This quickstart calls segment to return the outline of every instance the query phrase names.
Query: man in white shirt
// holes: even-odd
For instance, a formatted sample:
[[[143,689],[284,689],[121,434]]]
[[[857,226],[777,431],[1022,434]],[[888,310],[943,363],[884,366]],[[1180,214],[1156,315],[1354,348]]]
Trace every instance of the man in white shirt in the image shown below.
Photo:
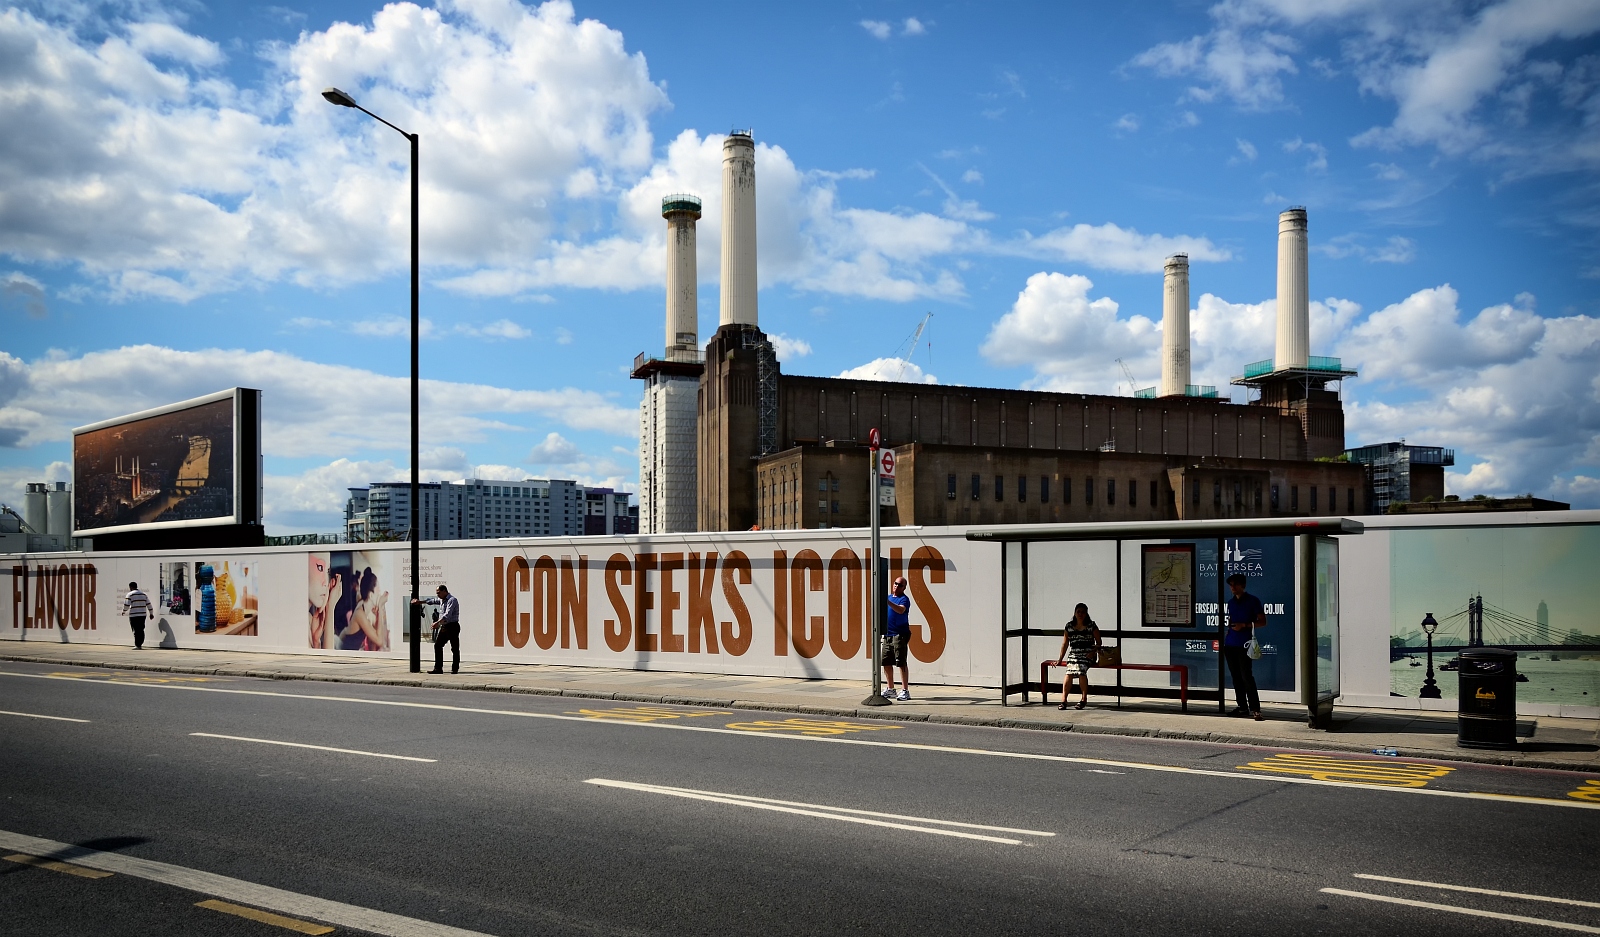
[[[130,582],[123,602],[122,613],[127,616],[133,633],[135,649],[143,649],[145,620],[152,616],[153,607],[147,595],[139,589],[136,582]]]
[[[435,654],[435,668],[429,672],[435,674],[442,674],[444,644],[448,642],[451,646],[452,654],[452,673],[458,673],[460,664],[460,641],[459,604],[457,598],[450,594],[446,586],[440,585],[437,589],[437,598],[419,599],[413,600],[414,604],[442,605],[442,612],[437,623],[437,630],[434,638]]]

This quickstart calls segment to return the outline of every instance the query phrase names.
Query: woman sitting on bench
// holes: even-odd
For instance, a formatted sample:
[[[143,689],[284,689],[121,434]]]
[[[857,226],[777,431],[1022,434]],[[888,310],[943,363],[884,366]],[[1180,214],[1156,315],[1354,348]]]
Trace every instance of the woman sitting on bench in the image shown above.
[[[1062,701],[1057,708],[1063,710],[1067,709],[1067,699],[1070,694],[1073,678],[1077,676],[1080,686],[1081,696],[1074,708],[1082,710],[1088,702],[1088,676],[1090,668],[1096,663],[1102,639],[1097,624],[1090,618],[1086,603],[1078,603],[1075,608],[1073,619],[1066,627],[1062,646],[1057,663],[1065,665],[1066,673],[1062,689]]]

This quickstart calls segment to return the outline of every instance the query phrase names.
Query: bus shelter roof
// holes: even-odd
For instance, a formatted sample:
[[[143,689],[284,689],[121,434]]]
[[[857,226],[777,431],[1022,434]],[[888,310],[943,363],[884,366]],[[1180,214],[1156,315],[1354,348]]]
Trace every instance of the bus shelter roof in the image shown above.
[[[1356,520],[1344,517],[1302,518],[1285,518],[1208,519],[1184,521],[1145,521],[1044,525],[1001,525],[969,528],[966,534],[967,540],[994,542],[1044,542],[1077,541],[1193,539],[1307,535],[1352,535],[1364,533],[1364,525]]]

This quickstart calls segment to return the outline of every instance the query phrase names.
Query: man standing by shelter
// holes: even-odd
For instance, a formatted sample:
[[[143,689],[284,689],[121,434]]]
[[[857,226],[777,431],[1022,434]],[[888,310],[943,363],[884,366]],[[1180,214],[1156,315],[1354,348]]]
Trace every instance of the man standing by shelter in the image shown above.
[[[891,593],[887,598],[888,607],[880,661],[883,669],[885,686],[882,693],[885,698],[909,702],[908,649],[910,634],[909,612],[912,601],[905,594],[907,581],[903,576],[894,580]],[[901,688],[896,697],[894,693],[893,667],[899,666],[901,677]]]
[[[435,654],[435,668],[429,672],[433,674],[442,674],[444,645],[447,641],[451,645],[452,655],[452,673],[458,673],[460,664],[460,642],[459,603],[455,596],[451,595],[445,585],[441,584],[436,591],[438,598],[414,599],[413,604],[443,605],[434,638]]]
[[[146,620],[152,616],[153,607],[147,595],[139,589],[136,582],[129,582],[128,591],[124,597],[122,613],[127,616],[133,633],[135,649],[142,649],[145,636],[144,631]]]
[[[1264,608],[1260,600],[1246,591],[1247,578],[1237,573],[1226,578],[1232,594],[1227,604],[1229,625],[1224,641],[1223,651],[1235,689],[1237,707],[1232,714],[1236,716],[1251,716],[1257,721],[1263,721],[1257,686],[1253,674],[1253,662],[1249,654],[1248,644],[1253,638],[1254,628],[1266,626]]]

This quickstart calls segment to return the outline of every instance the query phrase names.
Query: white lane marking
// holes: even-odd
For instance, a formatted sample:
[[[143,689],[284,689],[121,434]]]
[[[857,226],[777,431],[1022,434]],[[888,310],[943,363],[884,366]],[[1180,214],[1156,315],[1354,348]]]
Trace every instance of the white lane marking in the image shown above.
[[[833,807],[819,806],[815,809],[807,809],[733,795],[604,779],[594,778],[585,782],[594,785],[677,797],[846,822],[1012,845],[1021,845],[1021,840],[868,818],[835,811]]]
[[[59,721],[64,721],[78,723],[89,723],[90,720],[39,714],[9,711],[0,711],[0,715],[5,715],[32,718]]]
[[[720,797],[787,806],[818,809],[838,813],[846,813],[939,825],[1043,837],[1052,837],[1058,835],[1053,832],[959,822],[857,809],[788,801],[749,795],[703,791],[660,785],[648,785],[654,789],[680,791],[695,794],[710,794]]]
[[[1568,922],[1449,905],[1333,888],[1321,888],[1322,893],[1338,895],[1406,906],[1537,925],[1592,934],[1600,934],[1600,928]]]
[[[1102,769],[1084,769],[1089,773],[1097,773],[1111,775],[1124,775],[1128,772],[1115,771]]]
[[[7,849],[152,881],[185,890],[299,917],[308,918],[351,929],[392,937],[489,937],[482,933],[288,891],[204,871],[110,852],[106,852],[0,830],[0,848]]]
[[[381,758],[419,762],[436,763],[436,759],[381,753],[275,740],[198,732],[193,732],[190,736],[231,740],[316,750]]]
[[[1459,885],[1368,874],[1357,873],[1352,876],[1361,879],[1486,895],[1515,899],[1553,903],[1592,908],[1600,908],[1600,903],[1580,900],[1472,887]]]
[[[1295,784],[1378,792],[1581,809],[1600,810],[1600,803],[1516,795],[1400,787],[1196,768],[1092,758],[843,737],[809,736],[783,733],[753,732],[667,722],[634,722],[513,710],[504,710],[357,697],[285,693],[176,684],[159,684],[112,680],[84,680],[73,677],[0,671],[0,675],[63,681],[86,686],[116,686],[217,693],[314,701],[323,701],[519,717],[630,728],[709,733],[843,745],[852,745],[1088,765],[1265,782],[1283,785]]]

